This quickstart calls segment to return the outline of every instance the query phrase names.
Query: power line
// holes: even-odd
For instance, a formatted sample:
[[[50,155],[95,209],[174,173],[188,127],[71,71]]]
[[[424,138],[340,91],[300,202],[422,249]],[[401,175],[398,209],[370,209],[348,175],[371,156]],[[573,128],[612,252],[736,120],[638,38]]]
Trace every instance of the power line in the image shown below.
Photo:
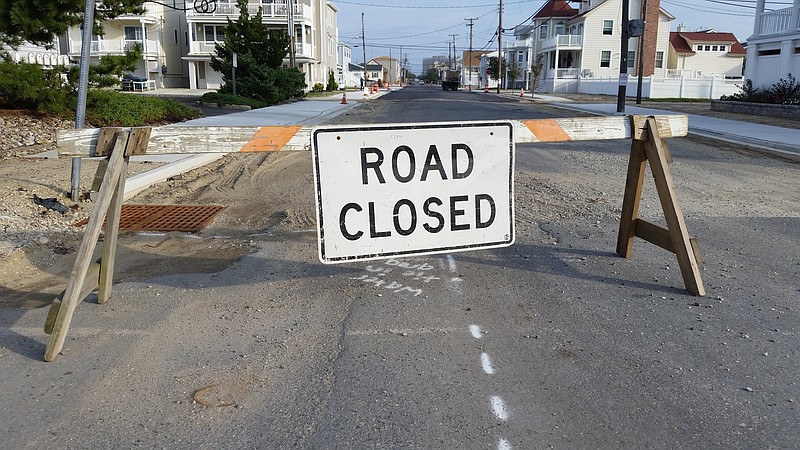
[[[467,5],[449,6],[423,6],[401,5],[386,5],[340,0],[336,0],[336,3],[364,6],[385,8],[408,9],[453,9],[476,8],[494,7],[496,4]],[[529,3],[529,1],[519,1],[515,2],[511,2],[510,4],[522,4]]]

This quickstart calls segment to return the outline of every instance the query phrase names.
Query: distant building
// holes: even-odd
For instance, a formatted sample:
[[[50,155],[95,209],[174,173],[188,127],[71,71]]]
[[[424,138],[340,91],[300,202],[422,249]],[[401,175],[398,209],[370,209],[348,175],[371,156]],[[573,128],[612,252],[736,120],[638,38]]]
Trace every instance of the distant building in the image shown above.
[[[719,76],[727,78],[742,78],[743,65],[746,52],[744,48],[732,33],[718,32],[711,30],[696,32],[687,32],[679,25],[678,32],[670,32],[670,44],[667,68],[669,77],[678,77],[683,76],[691,78],[706,76]]]
[[[367,64],[378,64],[385,68],[385,76],[383,80],[384,83],[398,84],[402,76],[402,68],[399,60],[388,56],[381,56],[376,58],[371,59]]]

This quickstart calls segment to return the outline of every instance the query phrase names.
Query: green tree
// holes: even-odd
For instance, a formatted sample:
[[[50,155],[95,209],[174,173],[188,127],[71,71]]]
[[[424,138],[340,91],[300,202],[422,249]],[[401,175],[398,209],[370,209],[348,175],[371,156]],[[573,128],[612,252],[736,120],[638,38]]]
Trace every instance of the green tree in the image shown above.
[[[225,42],[216,44],[216,54],[212,56],[211,67],[222,74],[224,85],[220,88],[219,93],[232,93],[233,53],[237,55],[236,79],[237,94],[269,103],[280,102],[290,97],[302,95],[305,84],[305,75],[296,69],[289,69],[281,67],[289,47],[289,36],[284,29],[270,29],[262,21],[262,12],[261,7],[253,17],[248,12],[248,0],[236,0],[241,11],[237,21],[228,20],[228,25],[225,31]]]
[[[520,66],[516,61],[513,60],[507,63],[506,68],[507,75],[513,87],[513,82],[519,78],[522,74],[522,70]]]
[[[81,24],[86,0],[0,0],[0,42],[14,48],[26,41],[39,45],[51,46],[55,37],[66,33],[69,28]],[[104,0],[95,7],[95,23],[93,27],[94,34],[103,35],[102,25],[103,21],[117,17],[123,14],[140,14],[144,12],[142,5],[145,0]]]
[[[141,60],[142,52],[142,46],[138,42],[133,49],[126,51],[124,55],[107,55],[100,58],[99,64],[91,64],[89,67],[89,82],[90,86],[99,88],[117,86],[125,73],[135,71],[137,62]],[[68,75],[69,82],[73,89],[77,89],[79,78],[79,66],[72,66]]]
[[[439,79],[439,74],[437,69],[435,68],[429,68],[425,76],[424,77],[426,80],[431,82],[435,81]]]
[[[496,57],[488,57],[488,69],[489,75],[491,79],[496,81],[500,79],[500,74],[499,59]]]
[[[334,71],[331,69],[329,69],[328,76],[328,82],[326,88],[327,91],[334,91],[338,89],[338,84],[335,77]]]
[[[532,90],[535,91],[538,87],[540,81],[544,66],[544,53],[539,53],[535,59],[531,69],[533,78],[532,81]]]

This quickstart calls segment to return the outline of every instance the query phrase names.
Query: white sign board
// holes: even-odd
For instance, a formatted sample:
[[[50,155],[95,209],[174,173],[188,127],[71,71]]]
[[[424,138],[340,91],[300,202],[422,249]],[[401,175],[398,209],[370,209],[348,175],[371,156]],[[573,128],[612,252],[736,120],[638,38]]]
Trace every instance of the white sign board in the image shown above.
[[[507,246],[514,242],[513,184],[514,164],[513,126],[511,122],[469,122],[461,123],[395,124],[391,125],[319,127],[312,130],[312,150],[314,166],[320,261],[332,263],[410,255],[428,254]]]

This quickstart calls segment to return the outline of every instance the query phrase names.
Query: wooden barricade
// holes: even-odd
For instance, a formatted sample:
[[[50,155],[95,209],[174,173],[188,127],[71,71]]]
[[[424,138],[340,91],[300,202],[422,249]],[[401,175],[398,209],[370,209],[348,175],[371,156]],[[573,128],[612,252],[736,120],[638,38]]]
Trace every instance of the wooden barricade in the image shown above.
[[[44,356],[45,362],[54,360],[63,347],[72,317],[77,306],[93,289],[98,289],[98,303],[105,303],[111,295],[118,229],[129,157],[133,155],[292,151],[306,151],[310,149],[311,126],[266,126],[262,127],[185,127],[65,130],[59,132],[59,156],[108,156],[108,165],[65,291],[54,300],[46,320],[45,332],[51,335]],[[699,296],[705,295],[698,267],[700,257],[696,242],[689,237],[668,165],[671,158],[665,138],[685,136],[688,132],[687,116],[666,115],[662,116],[625,116],[514,121],[514,143],[558,142],[621,139],[632,139],[631,151],[616,251],[623,257],[632,258],[633,238],[638,237],[676,254],[687,291]],[[668,227],[665,229],[637,217],[646,165],[649,161]],[[91,260],[106,216],[105,238],[101,258],[93,264]]]

